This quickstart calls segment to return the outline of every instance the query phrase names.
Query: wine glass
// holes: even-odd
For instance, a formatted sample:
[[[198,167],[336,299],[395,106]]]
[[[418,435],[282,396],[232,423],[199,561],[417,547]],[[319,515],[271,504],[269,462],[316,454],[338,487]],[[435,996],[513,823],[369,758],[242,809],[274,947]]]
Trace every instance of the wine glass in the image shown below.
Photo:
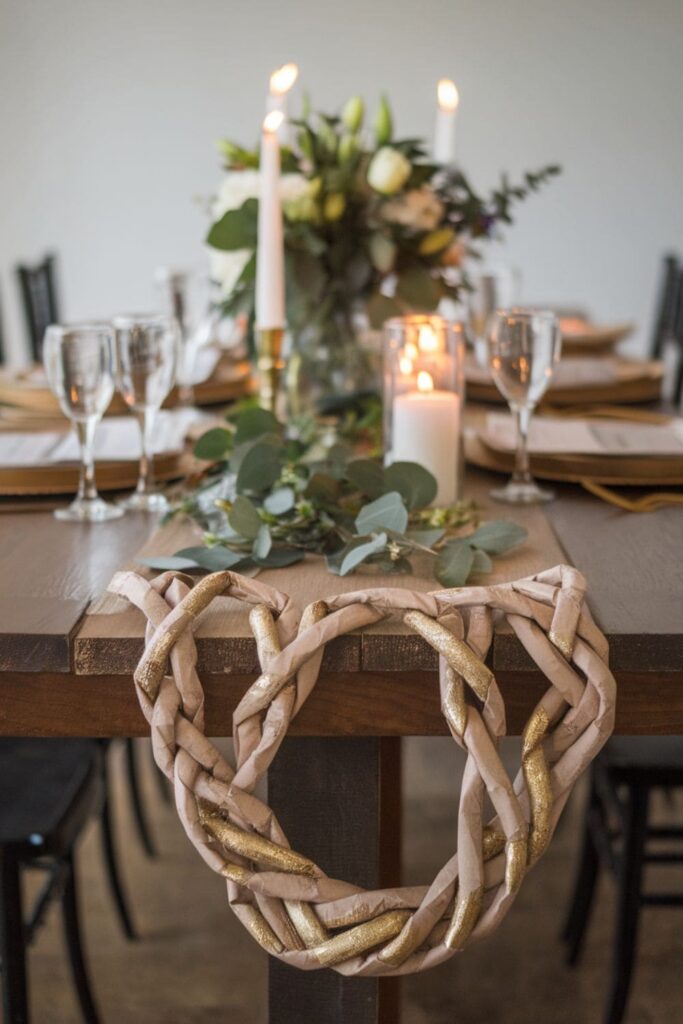
[[[555,496],[552,492],[539,487],[530,475],[527,441],[531,415],[537,403],[547,389],[560,356],[561,336],[557,317],[550,311],[513,309],[496,311],[491,320],[488,338],[488,362],[495,384],[508,403],[516,419],[517,431],[517,444],[514,473],[507,485],[490,493],[494,499],[515,504],[533,504],[550,500]]]
[[[55,517],[61,520],[96,522],[117,518],[123,514],[123,509],[106,502],[99,496],[96,488],[93,446],[96,426],[110,402],[114,391],[114,333],[111,325],[100,323],[49,326],[46,331],[43,349],[43,359],[48,380],[64,413],[74,424],[81,450],[81,466],[77,498],[65,509],[59,509],[54,512]]]
[[[485,268],[472,277],[470,290],[467,294],[467,307],[468,323],[475,338],[475,353],[477,360],[482,366],[486,366],[486,339],[491,318],[496,310],[512,308],[519,300],[520,275],[517,270],[504,266]]]
[[[164,511],[167,506],[167,499],[153,488],[153,434],[157,413],[173,385],[177,366],[180,333],[177,321],[172,316],[156,315],[117,316],[113,321],[118,365],[117,374],[117,386],[126,404],[135,414],[139,422],[142,448],[138,481],[135,492],[122,502],[124,508],[148,511]]]
[[[208,274],[198,269],[185,270],[162,266],[157,268],[154,277],[160,293],[162,307],[167,314],[175,317],[180,327],[180,346],[176,376],[179,389],[179,400],[181,405],[190,406],[194,403],[194,388],[199,352],[214,340],[216,317],[211,311],[210,283]]]

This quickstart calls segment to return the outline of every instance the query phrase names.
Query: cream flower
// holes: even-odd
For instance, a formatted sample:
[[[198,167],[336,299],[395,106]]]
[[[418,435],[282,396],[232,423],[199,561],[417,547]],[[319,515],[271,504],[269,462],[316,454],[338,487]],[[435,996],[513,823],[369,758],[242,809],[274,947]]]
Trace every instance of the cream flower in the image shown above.
[[[387,221],[399,224],[418,231],[433,231],[441,222],[444,212],[444,206],[429,186],[425,185],[420,188],[411,190],[399,197],[386,202],[382,207],[381,216]]]
[[[229,210],[239,209],[247,199],[259,197],[260,172],[256,170],[238,170],[226,172],[212,207],[212,215],[217,221]],[[295,173],[289,173],[280,176],[280,196],[283,204],[294,203],[308,194],[310,183],[303,175]]]
[[[226,251],[208,248],[210,278],[218,287],[220,300],[228,299],[231,295],[240,276],[245,266],[252,254],[250,250],[245,249]]]
[[[372,188],[385,195],[390,195],[400,191],[410,176],[411,170],[411,165],[408,159],[399,151],[390,147],[383,147],[376,152],[370,163],[367,174],[367,179]]]

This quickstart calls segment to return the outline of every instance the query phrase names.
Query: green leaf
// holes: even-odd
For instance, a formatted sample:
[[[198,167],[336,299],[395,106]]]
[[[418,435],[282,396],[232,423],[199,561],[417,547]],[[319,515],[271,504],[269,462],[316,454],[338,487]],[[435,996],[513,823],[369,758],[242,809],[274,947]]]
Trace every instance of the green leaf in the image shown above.
[[[212,547],[191,547],[179,550],[174,557],[191,559],[200,567],[212,572],[232,569],[245,560],[245,554],[234,552],[220,545]]]
[[[364,459],[358,459],[350,462],[345,469],[348,480],[363,493],[373,499],[379,497],[386,491],[385,480],[385,473],[381,465],[375,461]],[[400,490],[396,487],[391,489]]]
[[[257,222],[258,202],[254,197],[246,200],[240,208],[235,210],[228,210],[210,229],[206,240],[208,245],[216,249],[229,251],[255,248],[257,239]]]
[[[436,480],[432,474],[422,466],[416,463],[399,461],[392,464],[384,472],[386,486],[399,492],[410,509],[422,508],[428,505],[435,499],[438,485]]]
[[[472,570],[474,559],[474,550],[466,541],[455,541],[445,546],[438,555],[435,567],[435,576],[444,587],[459,587],[465,584]]]
[[[207,461],[216,461],[222,459],[230,450],[232,446],[232,436],[229,431],[221,427],[217,427],[211,429],[202,435],[197,441],[194,447],[194,453],[197,458]]]
[[[278,420],[270,411],[257,407],[244,410],[239,416],[236,421],[235,444],[238,445],[266,434],[277,434],[281,432],[282,428]]]
[[[466,539],[469,543],[491,555],[501,554],[525,540],[527,536],[527,530],[512,521],[487,521]]]
[[[380,529],[388,529],[401,534],[405,532],[408,522],[408,513],[401,496],[397,491],[391,491],[363,507],[358,514],[355,521],[356,528],[359,534],[366,535]]]
[[[256,565],[263,568],[282,568],[302,561],[305,556],[305,552],[299,549],[283,547],[273,547],[265,558],[254,557],[253,560]]]
[[[387,533],[381,533],[371,538],[359,538],[348,545],[340,564],[339,575],[344,576],[351,572],[370,556],[383,550],[387,542]]]
[[[493,563],[489,555],[482,549],[474,549],[474,559],[472,569],[473,573],[488,573],[492,571],[493,567]]]
[[[323,504],[328,504],[333,503],[337,500],[339,492],[339,483],[332,476],[319,472],[315,472],[311,477],[305,489],[305,497],[311,498]]]
[[[269,528],[266,524],[261,524],[254,542],[252,551],[254,556],[262,560],[267,558],[272,546],[272,540]]]
[[[236,488],[239,493],[247,492],[262,493],[270,489],[280,476],[281,470],[281,451],[275,445],[264,443],[257,443],[247,451],[241,461],[237,475]]]
[[[158,556],[160,557],[138,559],[139,562],[153,569],[160,571],[196,569],[198,566],[196,561],[187,557],[171,556]]]
[[[438,281],[430,275],[428,271],[421,267],[416,266],[399,275],[396,287],[396,295],[409,305],[411,309],[431,311],[435,309],[441,296],[441,291]]]
[[[294,490],[290,487],[286,486],[278,489],[274,491],[266,497],[263,503],[264,508],[269,514],[277,516],[282,515],[290,511],[294,506],[296,499]]]
[[[384,295],[376,291],[366,303],[366,312],[372,327],[378,329],[382,327],[386,320],[403,313],[403,307],[396,299]]]
[[[240,536],[250,540],[255,540],[261,527],[262,522],[256,508],[248,498],[241,495],[236,498],[228,515],[229,524]]]
[[[406,536],[410,539],[423,546],[431,548],[442,539],[445,533],[445,528],[435,528],[431,529],[409,531]]]

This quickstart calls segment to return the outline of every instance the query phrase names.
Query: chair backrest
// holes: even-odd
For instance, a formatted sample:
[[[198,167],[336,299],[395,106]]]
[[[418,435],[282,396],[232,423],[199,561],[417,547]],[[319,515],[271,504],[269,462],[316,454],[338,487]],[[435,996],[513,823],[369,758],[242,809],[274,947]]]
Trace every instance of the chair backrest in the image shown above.
[[[42,262],[33,266],[18,264],[16,270],[19,281],[25,319],[29,338],[31,354],[35,362],[40,362],[42,357],[42,347],[45,330],[50,324],[59,322],[59,306],[57,298],[55,275],[56,259],[55,255],[49,253]]]
[[[676,365],[672,398],[676,407],[680,406],[683,395],[683,268],[679,268],[677,275],[673,307],[671,336],[675,344],[676,352]]]
[[[681,266],[677,257],[673,254],[667,254],[663,261],[651,348],[651,357],[655,359],[661,358],[667,341],[672,338],[676,313],[677,296]]]

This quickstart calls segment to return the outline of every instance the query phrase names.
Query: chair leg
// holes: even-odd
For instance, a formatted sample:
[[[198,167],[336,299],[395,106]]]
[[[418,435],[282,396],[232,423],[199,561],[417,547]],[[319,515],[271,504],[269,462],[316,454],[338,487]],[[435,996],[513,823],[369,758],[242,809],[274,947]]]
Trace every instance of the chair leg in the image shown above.
[[[107,768],[105,763],[104,778],[104,797],[100,814],[101,833],[104,857],[111,890],[124,933],[129,940],[135,940],[138,936],[131,918],[121,879],[116,854],[111,809]]]
[[[20,865],[17,858],[4,848],[0,853],[0,958],[2,966],[3,1021],[7,1024],[29,1024],[28,988],[24,924],[23,916]]]
[[[630,987],[637,940],[644,850],[646,841],[649,791],[645,786],[633,785],[629,789],[623,833],[623,846],[618,875],[618,901],[610,987],[604,1018],[605,1024],[620,1024],[624,1015]]]
[[[62,897],[64,931],[72,974],[83,1018],[86,1024],[99,1024],[99,1017],[90,984],[82,947],[78,910],[77,891],[73,851],[65,859],[67,871]]]
[[[598,799],[592,780],[588,804],[585,814],[582,847],[578,869],[562,934],[562,938],[567,945],[566,962],[571,966],[575,966],[579,959],[593,904],[593,899],[600,866],[598,854],[591,831],[591,818],[598,810]]]
[[[144,809],[135,749],[135,741],[128,737],[125,742],[128,784],[137,830],[144,850],[148,857],[152,858],[156,857],[157,852],[152,839]]]

